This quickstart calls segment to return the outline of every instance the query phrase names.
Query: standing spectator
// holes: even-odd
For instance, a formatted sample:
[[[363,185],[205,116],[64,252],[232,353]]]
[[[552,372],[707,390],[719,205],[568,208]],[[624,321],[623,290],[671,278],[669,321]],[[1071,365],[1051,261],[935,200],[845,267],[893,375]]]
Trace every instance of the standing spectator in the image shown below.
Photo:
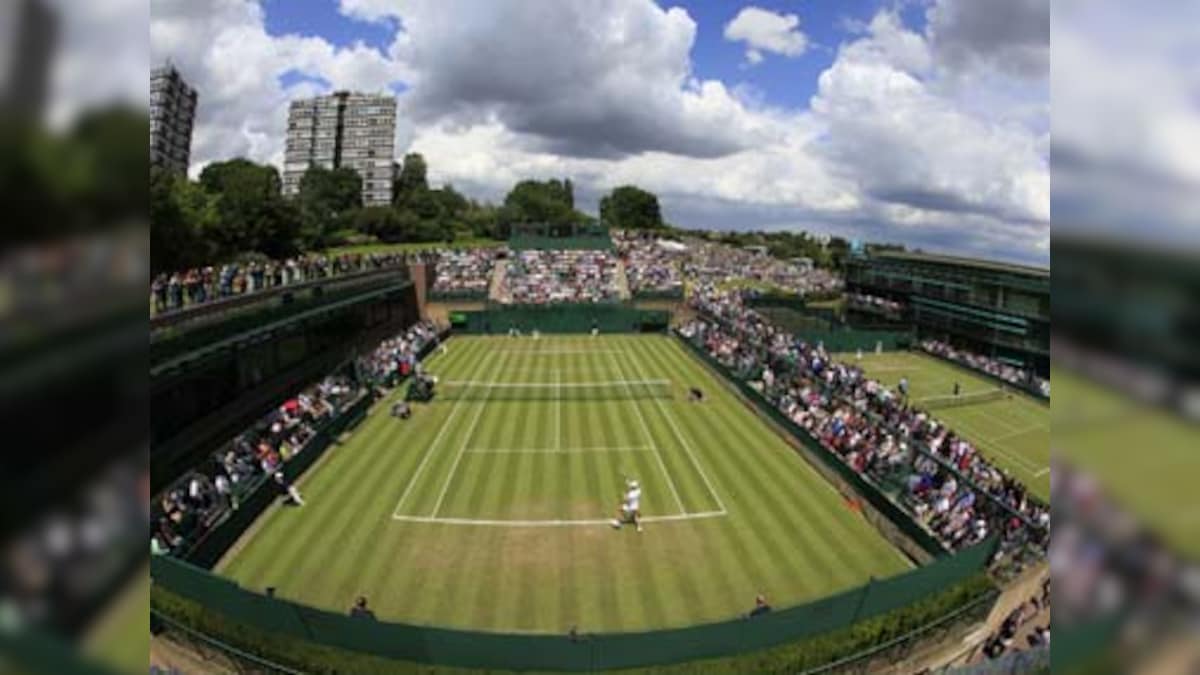
[[[287,494],[292,504],[299,506],[304,506],[304,501],[302,495],[294,483],[287,481],[282,471],[276,471],[274,475],[274,479],[284,493]]]

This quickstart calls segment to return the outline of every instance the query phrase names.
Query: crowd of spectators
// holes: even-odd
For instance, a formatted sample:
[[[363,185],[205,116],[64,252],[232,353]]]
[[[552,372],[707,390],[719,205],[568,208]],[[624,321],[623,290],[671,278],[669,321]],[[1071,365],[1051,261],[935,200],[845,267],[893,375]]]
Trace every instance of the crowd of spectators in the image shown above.
[[[985,640],[982,650],[983,656],[991,661],[1013,652],[1050,646],[1051,625],[1049,616],[1050,604],[1050,581],[1048,577],[1043,583],[1040,593],[1012,610],[1005,618],[997,630]]]
[[[1181,559],[1156,535],[1138,523],[1138,519],[1109,497],[1095,478],[1070,466],[1059,464],[1053,468],[1051,486],[1056,514],[1056,526],[1050,560],[1051,573],[1055,580],[1056,609],[1065,622],[1078,623],[1131,610],[1162,615],[1167,608],[1179,608],[1188,613],[1193,621],[1200,619],[1200,565]]]
[[[221,265],[201,267],[170,273],[161,273],[152,279],[150,288],[154,313],[173,311],[221,299],[297,283],[405,265],[409,258],[402,254],[345,254],[333,256],[316,254],[290,258],[283,260],[250,261],[245,263],[232,262]]]
[[[930,339],[920,342],[920,348],[928,353],[942,357],[972,369],[991,375],[1016,386],[1035,391],[1048,398],[1050,394],[1050,381],[1036,376],[1033,372],[998,360],[991,357],[956,348],[944,342]]]
[[[144,556],[144,538],[150,522],[148,516],[150,500],[149,469],[144,451],[116,459],[109,467],[98,471],[82,485],[79,496],[37,514],[29,527],[10,533],[0,548],[0,612],[7,630],[28,626],[39,626],[70,632],[92,619],[99,600],[130,574],[132,566]]]
[[[860,368],[833,361],[822,345],[810,345],[772,324],[742,303],[740,294],[705,287],[693,296],[692,304],[699,317],[682,327],[681,333],[758,390],[787,417],[858,472],[871,476],[879,484],[901,486],[901,499],[910,512],[952,550],[971,545],[998,531],[1002,534],[1006,552],[1030,543],[1042,551],[1048,542],[1049,508],[1030,496],[1022,484],[985,459],[969,441],[953,432],[926,412],[912,406],[881,383],[866,377]]]
[[[509,302],[519,304],[574,303],[591,303],[614,302],[619,299],[618,268],[617,259],[611,252],[602,250],[525,250],[510,258],[504,280],[504,298]]]
[[[847,308],[883,314],[888,317],[897,320],[901,318],[906,308],[904,303],[873,295],[858,293],[846,293]]]
[[[438,340],[438,327],[431,321],[423,321],[415,324],[401,334],[384,341],[370,354],[360,358],[360,365],[367,377],[373,381],[384,386],[393,386],[402,378],[407,376],[415,370],[418,364],[420,355],[426,346]]]
[[[825,295],[841,291],[845,283],[840,276],[830,271],[791,261],[783,261],[772,256],[702,239],[690,239],[686,241],[689,251],[687,258],[683,264],[684,277],[703,285],[743,284],[751,281],[803,296]]]
[[[473,295],[487,295],[496,258],[499,254],[499,249],[488,248],[448,250],[437,253],[436,275],[432,289],[434,293]]]
[[[286,401],[214,454],[211,462],[188,473],[163,492],[154,508],[151,536],[152,554],[183,554],[198,542],[228,511],[237,507],[237,502],[264,482],[281,475],[284,465],[304,452],[320,427],[338,414],[362,393],[362,389],[348,377],[331,375]]]
[[[641,293],[683,295],[683,280],[680,268],[681,261],[687,258],[688,247],[678,242],[623,232],[614,232],[614,239],[618,248],[618,252],[624,263],[629,288],[634,295]]]

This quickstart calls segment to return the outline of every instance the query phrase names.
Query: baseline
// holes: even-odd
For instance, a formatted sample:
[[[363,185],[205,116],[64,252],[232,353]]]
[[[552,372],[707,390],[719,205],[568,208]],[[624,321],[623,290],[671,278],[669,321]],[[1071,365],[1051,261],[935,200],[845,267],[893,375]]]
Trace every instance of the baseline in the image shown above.
[[[420,523],[471,526],[502,527],[558,527],[611,525],[612,518],[592,519],[534,520],[484,519],[397,515],[393,515],[394,520]],[[645,516],[640,519],[647,523],[688,521],[725,517],[729,514],[723,510],[656,516]]]

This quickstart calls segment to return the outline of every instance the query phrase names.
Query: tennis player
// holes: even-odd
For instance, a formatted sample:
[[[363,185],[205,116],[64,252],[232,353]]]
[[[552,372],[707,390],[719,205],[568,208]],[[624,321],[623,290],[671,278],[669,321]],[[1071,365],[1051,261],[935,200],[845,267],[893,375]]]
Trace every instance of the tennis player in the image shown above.
[[[618,510],[618,516],[611,522],[614,528],[619,529],[623,524],[631,522],[635,525],[638,532],[643,532],[640,516],[640,500],[642,492],[638,481],[629,479],[626,485],[627,489],[622,502]]]

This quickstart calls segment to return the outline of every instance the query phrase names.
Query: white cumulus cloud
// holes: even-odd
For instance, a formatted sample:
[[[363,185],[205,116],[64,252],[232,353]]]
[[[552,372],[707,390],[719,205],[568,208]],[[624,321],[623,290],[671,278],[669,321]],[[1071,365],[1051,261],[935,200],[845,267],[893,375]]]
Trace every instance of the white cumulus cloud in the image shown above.
[[[764,59],[763,51],[790,57],[795,57],[804,54],[808,45],[808,39],[805,33],[799,29],[800,19],[796,14],[780,14],[754,6],[746,6],[725,26],[724,35],[726,40],[746,43],[746,59],[751,64],[759,63]]]

